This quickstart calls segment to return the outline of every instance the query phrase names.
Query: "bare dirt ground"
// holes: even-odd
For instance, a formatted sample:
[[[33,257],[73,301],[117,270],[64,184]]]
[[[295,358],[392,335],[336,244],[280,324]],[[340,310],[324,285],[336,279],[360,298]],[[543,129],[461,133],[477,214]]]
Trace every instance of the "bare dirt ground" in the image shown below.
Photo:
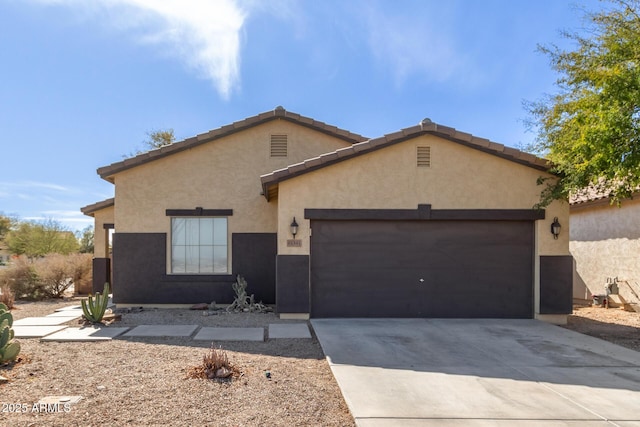
[[[605,308],[597,306],[587,307],[574,307],[573,315],[569,316],[566,328],[581,333],[602,339],[633,350],[640,351],[640,313],[634,312],[628,312],[618,308]]]
[[[240,371],[240,376],[229,383],[218,383],[210,380],[186,378],[189,368],[199,364],[212,343],[183,338],[126,338],[103,342],[79,343],[48,343],[33,339],[20,339],[22,346],[21,361],[13,366],[0,367],[0,375],[8,378],[10,382],[0,385],[0,426],[153,426],[160,425],[183,426],[353,426],[354,423],[315,336],[311,339],[270,339],[264,342],[220,342],[231,363]],[[275,314],[231,313],[204,317],[200,311],[180,310],[151,310],[138,313],[125,313],[122,320],[112,326],[133,326],[141,324],[195,324],[203,326],[266,326],[270,323],[282,322]],[[78,300],[62,302],[19,303],[13,312],[16,319],[51,314],[56,308],[76,304]],[[63,406],[60,411],[45,413],[33,411],[33,404],[50,395],[61,396],[82,396],[82,400],[65,411]],[[271,378],[267,378],[265,371],[270,371]]]

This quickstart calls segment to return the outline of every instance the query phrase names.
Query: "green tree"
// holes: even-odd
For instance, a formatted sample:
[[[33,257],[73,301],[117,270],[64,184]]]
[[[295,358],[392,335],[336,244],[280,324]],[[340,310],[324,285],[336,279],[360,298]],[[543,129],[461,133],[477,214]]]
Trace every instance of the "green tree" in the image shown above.
[[[94,253],[94,230],[92,226],[87,226],[82,232],[78,232],[77,237],[79,241],[79,253]]]
[[[7,217],[2,214],[0,214],[0,241],[2,241],[6,235],[7,235],[11,228],[13,223],[13,221],[11,218]]]
[[[59,222],[52,220],[48,220],[41,222],[21,222],[8,233],[5,240],[10,252],[16,255],[25,255],[31,259],[38,258],[51,253],[56,253],[64,255],[77,252],[79,248],[79,244],[74,234],[70,231],[62,226]]]
[[[123,157],[133,157],[151,150],[157,149],[170,144],[174,143],[176,140],[173,128],[168,129],[158,129],[146,132],[147,138],[143,141],[143,145],[142,149],[137,149],[137,151],[128,155]]]
[[[575,50],[564,50],[555,46],[538,48],[551,60],[551,67],[561,75],[556,82],[558,92],[539,101],[525,104],[531,116],[530,125],[537,131],[537,138],[530,150],[545,155],[553,164],[552,171],[558,175],[558,179],[539,180],[547,185],[542,192],[540,205],[545,206],[557,199],[565,199],[572,193],[577,194],[589,186],[611,197],[613,202],[619,203],[637,190],[640,184],[640,15],[640,0],[609,0],[610,7],[598,12],[585,12],[588,27],[587,36],[564,32],[563,36],[575,42]]]
[[[176,139],[174,133],[174,131],[171,127],[170,129],[162,130],[159,129],[147,132],[146,134],[148,138],[143,142],[145,146],[148,150],[156,149],[174,143]]]

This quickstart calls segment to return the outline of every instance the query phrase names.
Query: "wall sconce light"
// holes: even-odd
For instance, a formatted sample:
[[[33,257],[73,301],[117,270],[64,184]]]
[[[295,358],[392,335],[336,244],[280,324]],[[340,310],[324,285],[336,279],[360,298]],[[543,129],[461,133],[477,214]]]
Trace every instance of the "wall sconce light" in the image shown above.
[[[298,232],[298,228],[299,226],[294,216],[292,223],[290,225],[290,230],[294,240],[295,240],[295,237]]]
[[[558,218],[554,216],[554,220],[552,224],[551,225],[551,233],[553,234],[554,238],[554,239],[558,239],[558,235],[560,234],[561,226],[562,225],[558,222]]]

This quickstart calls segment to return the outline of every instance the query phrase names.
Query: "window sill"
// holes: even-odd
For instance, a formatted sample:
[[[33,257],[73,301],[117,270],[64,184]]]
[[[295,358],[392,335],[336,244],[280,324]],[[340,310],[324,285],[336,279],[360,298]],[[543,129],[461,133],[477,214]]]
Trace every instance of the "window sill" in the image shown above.
[[[228,280],[232,281],[235,280],[235,276],[231,274],[226,273],[210,274],[198,274],[188,273],[184,274],[180,273],[172,273],[163,275],[163,281],[172,282],[182,282],[186,281],[195,282],[226,281]]]

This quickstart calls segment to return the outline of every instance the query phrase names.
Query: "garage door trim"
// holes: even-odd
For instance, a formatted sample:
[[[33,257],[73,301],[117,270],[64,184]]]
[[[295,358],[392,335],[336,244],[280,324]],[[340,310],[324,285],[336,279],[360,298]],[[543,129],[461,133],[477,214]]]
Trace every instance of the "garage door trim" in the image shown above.
[[[415,209],[316,209],[308,208],[304,210],[304,218],[310,220],[414,220],[418,221],[433,220],[476,220],[499,221],[532,221],[545,219],[545,209],[432,209],[430,204],[421,204]]]

